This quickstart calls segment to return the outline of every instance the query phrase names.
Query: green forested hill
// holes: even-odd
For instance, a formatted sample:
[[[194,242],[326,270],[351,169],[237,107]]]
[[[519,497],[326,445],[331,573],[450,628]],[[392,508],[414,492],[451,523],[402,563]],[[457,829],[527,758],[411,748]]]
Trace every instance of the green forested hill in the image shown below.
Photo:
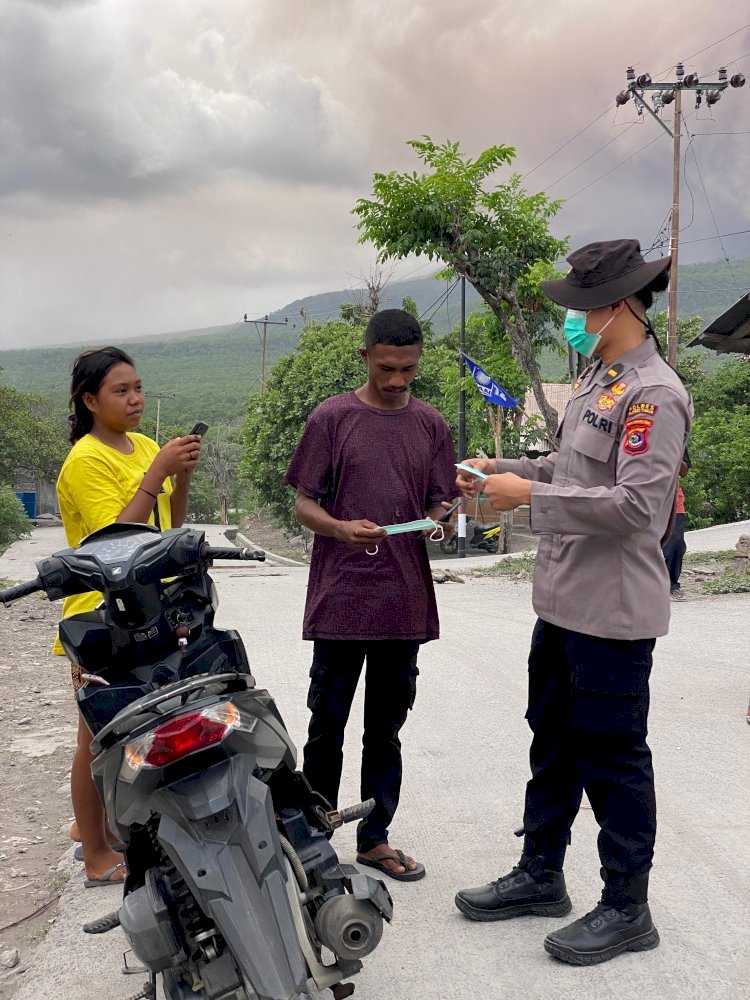
[[[260,344],[254,325],[234,325],[215,329],[209,334],[182,339],[176,337],[138,342],[123,342],[117,344],[133,356],[147,392],[174,393],[176,398],[162,400],[161,417],[163,422],[188,429],[199,418],[211,424],[221,421],[239,422],[249,395],[257,390],[260,364]],[[47,395],[60,407],[67,407],[70,363],[80,348],[70,347],[0,352],[1,379],[16,389]],[[299,330],[270,326],[266,362],[267,372],[278,358],[294,349]],[[147,414],[155,416],[156,402],[147,399]]]
[[[260,360],[260,344],[255,324],[236,323],[222,327],[137,339],[119,344],[133,354],[147,391],[174,393],[177,398],[163,401],[161,417],[166,424],[189,427],[195,420],[239,422],[248,396],[257,389]],[[61,408],[66,407],[69,384],[69,365],[79,348],[69,347],[0,351],[0,380],[15,388],[45,395]],[[707,323],[739,297],[742,289],[750,288],[750,259],[732,264],[740,291],[732,287],[732,277],[725,261],[680,266],[680,313],[684,316],[699,314]],[[308,297],[272,314],[271,318],[288,317],[289,327],[274,326],[268,327],[267,371],[297,344],[302,308],[312,320],[338,317],[340,303],[353,300],[353,292],[341,291]],[[381,300],[384,307],[398,306],[405,295],[415,299],[420,314],[429,314],[446,286],[429,277],[400,282],[387,286]],[[447,304],[443,302],[431,317],[437,334],[454,327],[459,317],[458,297],[455,291]],[[544,376],[551,381],[565,377],[566,363],[548,352],[543,359]],[[480,305],[475,291],[467,286],[467,312]],[[150,400],[148,413],[155,415],[155,403]],[[665,298],[657,308],[667,308]]]

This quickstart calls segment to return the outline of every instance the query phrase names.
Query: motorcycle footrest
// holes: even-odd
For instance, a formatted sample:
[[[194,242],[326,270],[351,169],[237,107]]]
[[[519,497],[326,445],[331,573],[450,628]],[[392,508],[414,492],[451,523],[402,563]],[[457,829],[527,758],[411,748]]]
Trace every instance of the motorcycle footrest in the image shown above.
[[[82,930],[87,934],[104,934],[120,926],[119,909],[84,925]]]

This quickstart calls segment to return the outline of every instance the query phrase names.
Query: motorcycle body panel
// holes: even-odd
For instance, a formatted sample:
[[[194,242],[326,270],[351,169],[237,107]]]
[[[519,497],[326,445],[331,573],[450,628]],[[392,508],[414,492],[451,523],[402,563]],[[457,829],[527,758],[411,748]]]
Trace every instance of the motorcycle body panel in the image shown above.
[[[268,786],[255,779],[247,758],[235,757],[224,763],[153,794],[152,802],[160,817],[157,838],[181,875],[204,913],[216,924],[247,981],[262,988],[263,1000],[286,1000],[304,990],[308,972],[297,939],[286,887],[287,877]]]

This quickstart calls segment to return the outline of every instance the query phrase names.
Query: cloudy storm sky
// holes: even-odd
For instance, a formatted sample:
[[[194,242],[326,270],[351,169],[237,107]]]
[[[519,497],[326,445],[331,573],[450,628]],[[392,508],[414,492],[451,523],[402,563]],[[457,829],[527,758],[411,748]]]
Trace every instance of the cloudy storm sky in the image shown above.
[[[371,248],[358,246],[350,208],[370,191],[372,173],[418,166],[404,140],[421,135],[458,140],[472,155],[495,143],[514,145],[527,187],[569,199],[552,227],[579,245],[592,239],[634,235],[649,246],[671,208],[672,142],[648,116],[638,121],[632,102],[616,114],[611,107],[630,64],[656,78],[682,59],[706,80],[721,64],[750,76],[750,10],[746,0],[607,3],[596,0],[132,0],[3,0],[0,16],[0,189],[2,252],[0,260],[0,349],[85,340],[118,341],[133,336],[229,323],[281,307],[296,297],[348,286],[375,259]],[[686,128],[696,137],[685,159],[694,202],[693,223],[684,233],[681,261],[722,259],[715,228],[698,169],[720,234],[750,229],[750,85],[727,92],[715,108],[696,113],[688,95],[685,100]],[[730,257],[750,257],[750,233],[723,240]],[[691,220],[691,195],[683,184],[682,223]],[[397,274],[405,275],[421,265],[415,260],[400,263]]]

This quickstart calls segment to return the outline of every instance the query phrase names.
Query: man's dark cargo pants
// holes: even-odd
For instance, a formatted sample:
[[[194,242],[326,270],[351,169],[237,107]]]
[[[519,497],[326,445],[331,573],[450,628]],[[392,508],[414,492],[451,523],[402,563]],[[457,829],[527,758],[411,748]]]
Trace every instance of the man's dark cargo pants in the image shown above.
[[[388,829],[398,806],[402,776],[401,744],[398,735],[414,702],[416,690],[418,642],[405,640],[315,640],[308,701],[311,716],[304,754],[303,772],[313,788],[323,795],[333,806],[337,806],[343,756],[344,732],[363,665],[366,659],[364,727],[361,773],[361,799],[373,798],[376,804],[373,810],[358,826],[357,841],[360,853],[388,841]]]
[[[655,639],[624,641],[592,637],[538,620],[533,634],[529,662],[529,703],[526,717],[534,734],[530,752],[531,778],[527,786],[524,817],[524,855],[544,858],[545,867],[561,869],[572,825],[585,790],[600,828],[598,847],[603,869],[627,892],[629,882],[643,884],[647,879],[637,879],[651,868],[656,828],[656,810],[651,753],[646,741],[649,700],[649,680]]]

